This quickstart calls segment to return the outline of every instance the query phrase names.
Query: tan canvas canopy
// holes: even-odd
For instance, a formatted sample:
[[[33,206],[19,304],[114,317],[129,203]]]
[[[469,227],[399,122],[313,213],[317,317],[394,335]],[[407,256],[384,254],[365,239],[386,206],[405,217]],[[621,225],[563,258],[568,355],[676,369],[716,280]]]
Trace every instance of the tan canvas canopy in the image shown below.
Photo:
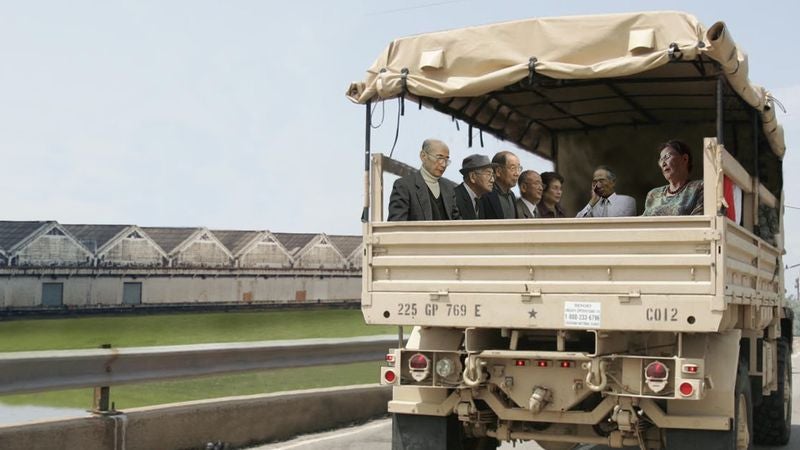
[[[716,116],[715,90],[719,73],[725,76],[726,121],[753,123],[753,110],[759,112],[765,138],[776,155],[781,158],[785,151],[783,132],[775,117],[772,97],[765,89],[749,82],[747,56],[734,42],[724,23],[718,22],[707,30],[691,15],[678,12],[648,12],[623,14],[532,19],[418,35],[393,41],[368,70],[364,81],[351,84],[346,96],[357,104],[402,97],[413,99],[545,157],[553,157],[549,150],[539,145],[542,135],[615,126],[656,125],[666,123],[714,121]]]

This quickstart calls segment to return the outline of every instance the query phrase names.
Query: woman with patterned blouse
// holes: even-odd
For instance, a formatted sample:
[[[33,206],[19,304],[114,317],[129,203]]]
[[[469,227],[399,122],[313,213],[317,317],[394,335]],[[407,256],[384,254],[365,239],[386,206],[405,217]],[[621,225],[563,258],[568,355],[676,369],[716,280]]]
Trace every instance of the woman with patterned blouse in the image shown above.
[[[670,140],[660,146],[660,155],[658,164],[668,185],[652,189],[646,196],[644,216],[687,215],[703,215],[703,180],[689,180],[689,174],[692,168],[692,158],[688,144],[678,140]]]

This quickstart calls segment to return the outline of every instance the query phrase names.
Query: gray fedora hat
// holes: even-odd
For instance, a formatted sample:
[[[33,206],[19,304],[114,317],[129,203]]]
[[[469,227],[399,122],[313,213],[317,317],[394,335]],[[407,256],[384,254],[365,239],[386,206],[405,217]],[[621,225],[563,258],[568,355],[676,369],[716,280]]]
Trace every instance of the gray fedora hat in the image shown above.
[[[473,154],[464,158],[460,171],[463,176],[470,172],[474,170],[486,167],[494,167],[494,164],[489,160],[488,156],[479,154]]]

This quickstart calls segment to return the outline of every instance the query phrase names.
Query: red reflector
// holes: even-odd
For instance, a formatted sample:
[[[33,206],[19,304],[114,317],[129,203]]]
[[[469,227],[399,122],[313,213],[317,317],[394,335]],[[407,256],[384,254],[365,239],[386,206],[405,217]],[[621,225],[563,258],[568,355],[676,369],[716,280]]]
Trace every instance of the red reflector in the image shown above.
[[[409,364],[409,368],[414,369],[423,370],[428,369],[429,365],[429,361],[427,357],[422,354],[418,353],[410,357]]]
[[[545,360],[540,360],[538,361],[537,362],[537,366],[540,367],[547,367],[551,364],[548,363],[550,362]]]
[[[524,360],[516,360],[515,363],[516,366],[524,366],[526,365],[526,361]]]
[[[682,395],[686,397],[691,396],[693,392],[693,387],[691,383],[685,382],[680,385],[679,389],[681,394]]]
[[[396,379],[396,375],[394,371],[388,370],[384,372],[384,377],[385,381],[389,383],[393,383]]]
[[[662,362],[656,361],[649,364],[646,368],[645,373],[646,377],[656,379],[667,379],[667,368]]]
[[[395,361],[395,357],[394,354],[387,354],[386,357],[386,361],[392,363]]]
[[[683,371],[687,373],[690,373],[694,374],[698,373],[698,366],[693,364],[687,364],[683,366]]]
[[[561,360],[560,365],[562,368],[569,368],[573,366],[573,363],[570,361],[562,361]]]

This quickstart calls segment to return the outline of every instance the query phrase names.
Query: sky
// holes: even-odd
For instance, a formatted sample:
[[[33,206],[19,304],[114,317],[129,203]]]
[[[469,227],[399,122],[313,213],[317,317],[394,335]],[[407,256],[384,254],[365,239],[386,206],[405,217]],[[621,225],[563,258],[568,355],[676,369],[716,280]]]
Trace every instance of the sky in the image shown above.
[[[0,220],[56,220],[62,223],[109,223],[347,234],[359,234],[363,183],[364,107],[350,103],[343,95],[350,82],[363,80],[366,70],[391,40],[402,36],[522,18],[669,9],[693,13],[705,26],[724,20],[737,43],[750,55],[750,79],[770,90],[788,110],[777,114],[785,129],[788,148],[784,162],[786,204],[800,207],[800,180],[792,176],[800,167],[793,143],[800,141],[800,62],[794,53],[797,2],[664,1],[534,1],[422,0],[393,3],[361,1],[148,1],[3,1],[0,17],[0,181]],[[507,145],[486,136],[484,149],[467,148],[467,133],[444,116],[412,106],[403,119],[394,157],[417,166],[420,141],[435,136],[448,142],[454,162],[477,151],[490,155]],[[786,265],[800,264],[800,210],[786,208]],[[388,153],[395,136],[396,105],[385,105],[383,126],[373,131],[373,151]],[[533,156],[522,155],[523,166],[546,171],[550,163]]]

